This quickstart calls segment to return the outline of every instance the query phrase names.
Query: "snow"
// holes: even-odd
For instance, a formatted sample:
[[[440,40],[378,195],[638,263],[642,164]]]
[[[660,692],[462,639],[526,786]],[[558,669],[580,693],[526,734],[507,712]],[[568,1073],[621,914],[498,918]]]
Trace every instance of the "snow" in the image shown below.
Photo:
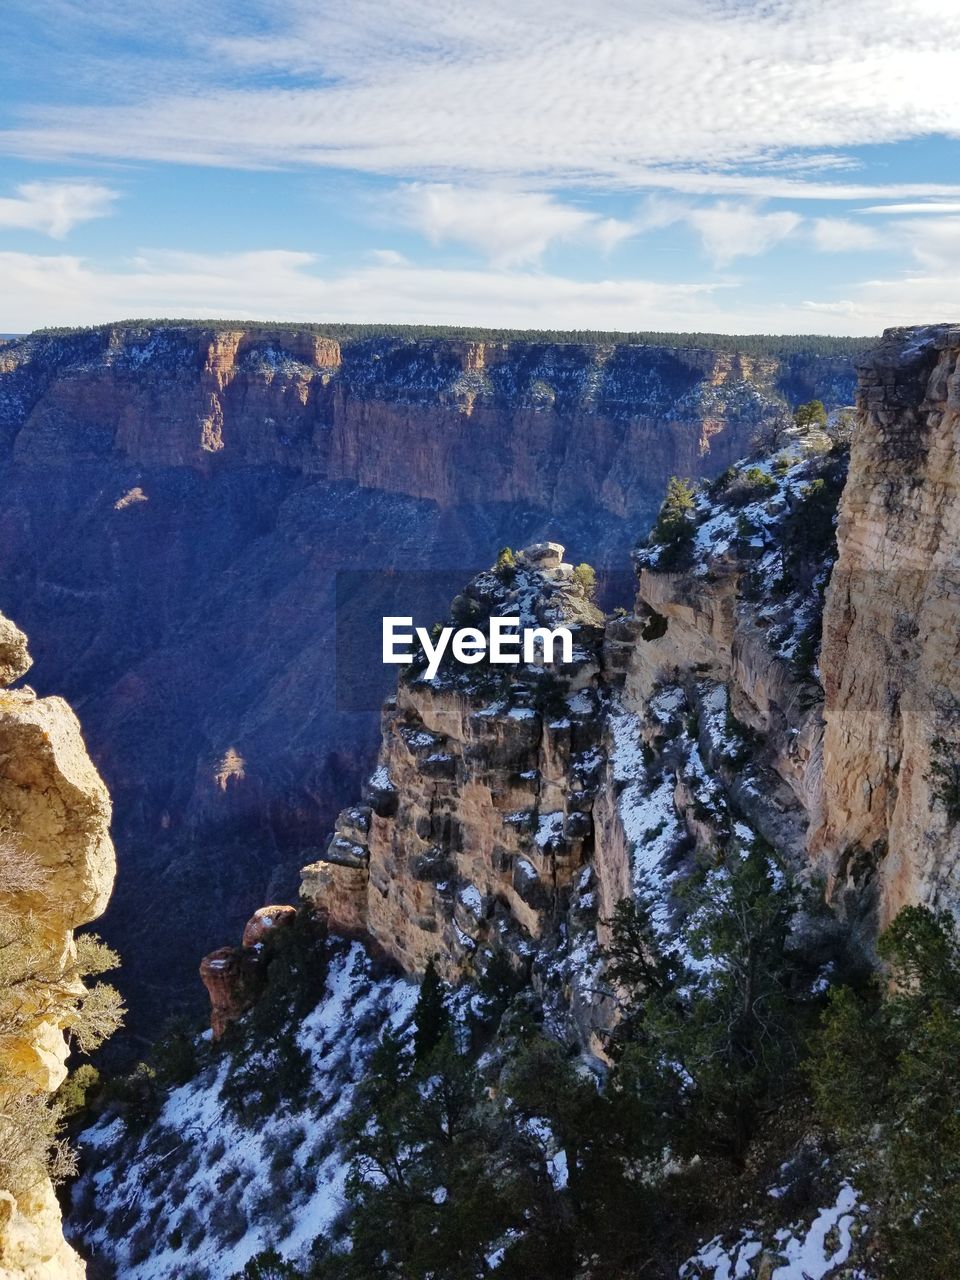
[[[561,838],[564,819],[564,812],[551,812],[544,814],[540,814],[535,840],[538,846],[545,847],[550,841]]]
[[[336,1136],[374,1045],[384,1028],[408,1029],[417,993],[417,984],[403,978],[376,978],[361,944],[341,944],[331,957],[325,997],[302,1021],[295,1036],[298,1046],[310,1056],[311,1092],[293,1117],[283,1111],[248,1126],[228,1112],[219,1094],[232,1068],[229,1053],[223,1050],[197,1077],[169,1094],[158,1118],[142,1136],[127,1133],[121,1118],[103,1120],[81,1136],[82,1148],[100,1153],[105,1167],[80,1179],[75,1195],[89,1179],[97,1188],[97,1202],[107,1215],[103,1224],[84,1233],[84,1244],[114,1261],[124,1280],[166,1280],[190,1274],[219,1280],[241,1270],[250,1257],[271,1245],[291,1260],[304,1257],[315,1236],[328,1229],[343,1207],[349,1166]],[[248,1226],[235,1243],[223,1243],[209,1223],[212,1210],[226,1197],[217,1183],[227,1174],[240,1192],[239,1204]],[[178,1177],[178,1165],[171,1162],[159,1184],[149,1175],[158,1168],[163,1139],[183,1135],[198,1158],[184,1185],[185,1197],[178,1206],[168,1192]],[[183,1239],[175,1248],[176,1228],[190,1208],[199,1216],[204,1236],[192,1250]],[[142,1225],[151,1231],[149,1258],[137,1262],[130,1257],[131,1239]],[[270,1179],[281,1150],[284,1174],[294,1174],[295,1192],[279,1191]],[[253,1206],[271,1198],[288,1201],[289,1214],[271,1212],[259,1223]],[[136,1207],[137,1219],[122,1231],[117,1228],[116,1217]],[[270,1045],[260,1051],[269,1060]]]
[[[475,917],[479,919],[482,913],[483,901],[482,896],[478,888],[472,884],[468,884],[462,888],[459,894],[459,899],[463,904]]]
[[[774,1233],[774,1244],[765,1246],[779,1257],[781,1263],[770,1272],[770,1280],[825,1280],[849,1259],[853,1242],[852,1228],[867,1207],[858,1202],[858,1194],[846,1180],[840,1187],[833,1203],[820,1209],[810,1224],[782,1228]],[[680,1280],[742,1280],[755,1274],[750,1262],[764,1249],[764,1241],[754,1231],[743,1231],[735,1243],[726,1246],[720,1237],[714,1238],[678,1269]],[[835,1248],[828,1244],[828,1236],[836,1241]]]

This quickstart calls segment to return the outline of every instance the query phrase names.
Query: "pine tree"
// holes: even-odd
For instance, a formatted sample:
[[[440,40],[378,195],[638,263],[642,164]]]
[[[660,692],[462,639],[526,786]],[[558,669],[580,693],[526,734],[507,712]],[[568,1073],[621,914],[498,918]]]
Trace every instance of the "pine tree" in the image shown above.
[[[902,910],[877,946],[890,971],[861,989],[842,988],[833,992],[808,1069],[819,1116],[857,1170],[856,1180],[873,1205],[873,1227],[885,1278],[907,1280],[917,1276],[952,1277],[960,1274],[960,1057],[960,939],[953,916],[917,906]]]
[[[431,957],[424,974],[414,1013],[415,1032],[414,1043],[414,1055],[417,1062],[423,1061],[436,1047],[449,1026],[449,1017],[444,1000],[445,987],[439,977],[433,957]]]
[[[797,407],[794,414],[794,419],[798,428],[805,430],[816,430],[825,431],[827,426],[827,415],[825,407],[822,401],[818,399],[814,399]]]

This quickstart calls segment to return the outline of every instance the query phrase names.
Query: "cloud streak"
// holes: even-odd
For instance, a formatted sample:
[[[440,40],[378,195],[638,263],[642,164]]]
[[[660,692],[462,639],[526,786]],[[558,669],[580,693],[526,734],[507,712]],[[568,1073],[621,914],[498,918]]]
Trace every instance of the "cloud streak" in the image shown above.
[[[763,5],[708,1],[598,0],[589,6],[551,0],[490,0],[475,12],[454,0],[360,0],[349,6],[302,2],[289,6],[227,5],[229,38],[220,11],[201,23],[193,45],[207,51],[188,90],[164,94],[152,86],[140,99],[128,88],[126,101],[36,109],[25,124],[2,133],[0,146],[21,156],[88,156],[242,166],[320,165],[427,179],[506,177],[536,184],[562,182],[763,195],[817,188],[821,196],[835,184],[809,180],[804,157],[819,152],[828,171],[844,148],[934,134],[960,136],[960,10],[949,0],[860,0],[856,23],[832,0],[771,0]],[[865,196],[959,195],[957,184],[917,184],[871,190],[870,184],[840,183],[835,188]],[[117,73],[127,87],[132,78],[126,62]]]
[[[722,332],[771,332],[876,333],[885,325],[957,319],[960,270],[937,261],[909,276],[854,284],[844,299],[788,299],[776,304],[755,304],[739,298],[737,287],[706,281],[681,284],[635,279],[582,281],[537,271],[447,270],[379,260],[346,272],[321,272],[316,256],[277,249],[235,254],[144,253],[120,269],[105,269],[75,256],[0,253],[0,290],[15,308],[4,319],[4,327],[17,332],[45,325],[107,322],[125,316],[175,315],[188,317],[471,324],[524,328],[712,330]],[[960,225],[944,235],[939,251],[954,258]]]

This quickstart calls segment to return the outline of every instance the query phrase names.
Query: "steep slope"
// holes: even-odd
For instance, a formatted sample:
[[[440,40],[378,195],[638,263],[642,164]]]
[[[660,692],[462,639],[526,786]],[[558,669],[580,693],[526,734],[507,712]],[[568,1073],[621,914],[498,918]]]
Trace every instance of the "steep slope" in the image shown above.
[[[0,1109],[3,1116],[4,1160],[10,1160],[8,1138],[31,1121],[23,1103],[55,1090],[66,1077],[67,1046],[63,1026],[73,990],[74,930],[102,914],[113,884],[115,864],[109,833],[110,803],[107,791],[87,754],[75,715],[61,698],[38,698],[29,688],[7,689],[31,667],[24,635],[0,615],[0,819],[0,935],[4,963],[0,971]],[[0,1182],[0,1276],[7,1280],[58,1280],[83,1276],[83,1266],[61,1236],[59,1207],[49,1178],[34,1171],[26,1154],[18,1156],[13,1184]],[[57,988],[66,983],[65,999]]]
[[[453,591],[505,542],[519,546],[559,531],[600,569],[608,600],[616,595],[603,566],[619,571],[637,529],[652,517],[668,474],[713,475],[742,453],[758,424],[789,401],[816,393],[841,404],[850,398],[852,371],[847,361],[797,355],[780,359],[661,347],[387,338],[336,339],[287,327],[117,326],[17,340],[0,348],[0,603],[18,615],[35,638],[38,687],[62,690],[82,712],[92,751],[115,797],[117,837],[127,856],[104,932],[120,944],[136,935],[124,977],[145,1027],[170,993],[194,989],[194,956],[241,927],[254,905],[289,893],[299,866],[352,794],[375,749],[376,709],[392,677],[370,661],[356,678],[334,682],[336,641],[376,613],[413,612],[425,623],[440,615]]]
[[[956,909],[960,897],[960,632],[960,327],[944,326],[888,331],[860,375],[862,420],[853,445],[851,475],[840,510],[839,558],[827,596],[821,663],[825,684],[824,813],[813,847],[824,852],[837,887],[870,892],[881,924],[887,924],[904,904],[917,902]]]

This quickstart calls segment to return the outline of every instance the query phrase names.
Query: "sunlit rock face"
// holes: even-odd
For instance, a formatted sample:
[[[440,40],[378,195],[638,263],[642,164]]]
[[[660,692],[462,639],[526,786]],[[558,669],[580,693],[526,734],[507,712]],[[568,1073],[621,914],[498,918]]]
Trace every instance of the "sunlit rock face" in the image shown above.
[[[302,894],[335,931],[363,933],[407,972],[420,974],[432,957],[446,978],[484,969],[495,952],[523,971],[540,940],[555,927],[569,905],[573,881],[590,856],[593,840],[591,809],[596,790],[601,724],[599,685],[603,617],[562,557],[563,546],[544,542],[521,552],[507,570],[477,575],[454,601],[454,619],[518,618],[522,628],[567,626],[572,639],[569,660],[532,664],[463,666],[449,660],[432,679],[418,662],[399,679],[396,698],[385,703],[379,765],[365,787],[364,804],[343,810],[322,857],[302,871]]]
[[[411,612],[427,625],[445,612],[452,593],[505,544],[519,546],[559,536],[584,560],[622,572],[636,535],[649,525],[670,474],[713,475],[744,453],[758,421],[782,399],[850,400],[854,378],[848,361],[799,356],[782,361],[660,347],[366,338],[340,341],[280,326],[122,326],[80,333],[40,335],[0,346],[0,605],[16,616],[33,636],[37,688],[64,693],[81,710],[91,749],[115,799],[115,835],[124,850],[120,881],[102,932],[119,946],[134,938],[120,982],[135,999],[131,1027],[150,1026],[149,1000],[197,992],[196,957],[239,933],[254,906],[295,893],[296,873],[322,841],[374,758],[378,707],[396,675],[375,661],[364,665],[347,697],[337,685],[336,619],[351,612]],[[396,578],[389,610],[378,601],[387,588],[350,572],[425,571],[415,580]]]
[[[891,919],[905,902],[956,907],[960,898],[960,531],[960,327],[944,326],[889,330],[862,370],[859,397],[861,418],[853,446],[849,479],[839,512],[839,557],[827,596],[821,663],[825,691],[824,814],[813,845],[825,858],[838,893],[871,885],[881,925]]]
[[[39,921],[37,968],[44,973],[62,975],[74,953],[73,929],[98,917],[104,909],[113,884],[115,863],[109,832],[111,809],[108,793],[88,755],[76,717],[61,697],[38,698],[30,688],[6,688],[31,667],[24,634],[0,615],[0,838],[4,847],[6,874],[0,874],[0,914],[4,920],[34,917]],[[84,1276],[84,1266],[62,1238],[59,1206],[49,1179],[43,1178],[15,1196],[0,1185],[0,1276],[18,1280],[71,1280]],[[62,1025],[45,1005],[28,1006],[14,1033],[0,1037],[0,1108],[6,1109],[21,1092],[52,1092],[66,1079],[67,1046]],[[17,882],[17,866],[33,868],[33,882]]]

